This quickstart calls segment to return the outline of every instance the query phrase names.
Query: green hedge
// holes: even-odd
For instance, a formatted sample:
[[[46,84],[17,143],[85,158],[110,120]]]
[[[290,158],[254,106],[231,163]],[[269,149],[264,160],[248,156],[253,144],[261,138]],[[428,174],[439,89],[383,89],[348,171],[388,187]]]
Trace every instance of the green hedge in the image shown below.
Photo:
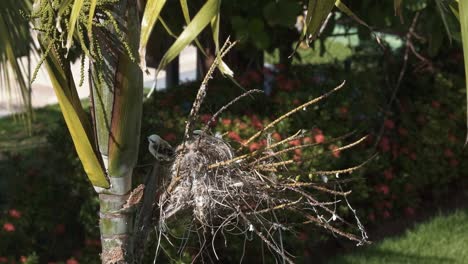
[[[300,141],[294,141],[289,144],[321,142],[353,132],[350,137],[314,148],[293,152],[290,156],[298,162],[289,172],[290,176],[315,181],[322,179],[309,177],[309,171],[352,167],[365,161],[376,153],[376,157],[361,170],[340,177],[352,179],[345,187],[352,190],[351,202],[361,218],[368,226],[379,225],[392,218],[414,216],[424,206],[448,194],[459,181],[466,179],[467,163],[463,148],[465,128],[465,108],[462,74],[459,74],[461,63],[455,54],[439,68],[424,72],[408,72],[392,104],[388,105],[400,67],[398,63],[384,73],[381,58],[357,52],[349,61],[335,65],[296,65],[289,73],[267,70],[263,72],[251,71],[239,76],[240,83],[247,89],[262,88],[264,79],[271,83],[271,94],[245,98],[221,115],[210,131],[222,134],[235,145],[247,138],[270,121],[298,105],[326,92],[347,79],[345,88],[328,99],[297,114],[277,125],[274,139],[284,138],[300,129],[306,129],[308,134]],[[99,241],[96,198],[88,184],[68,136],[64,123],[60,122],[49,128],[48,145],[33,152],[6,153],[2,162],[2,175],[8,175],[6,186],[12,186],[9,200],[0,218],[0,263],[4,258],[20,260],[21,256],[39,259],[39,263],[54,261],[78,260],[82,263],[98,263]],[[144,104],[144,115],[139,163],[136,182],[142,181],[152,159],[146,148],[148,135],[157,133],[175,146],[181,141],[184,124],[199,83],[191,83],[163,92],[158,92]],[[218,109],[243,92],[240,88],[224,80],[216,78],[210,84],[206,101],[203,105],[200,126],[209,119]],[[296,234],[289,234],[286,244],[300,259],[308,255],[310,245],[328,236],[311,227],[305,227]],[[359,146],[338,153],[329,151],[364,136],[369,138]],[[239,240],[239,246],[226,253],[229,258],[225,261],[236,261],[243,244]],[[248,147],[253,151],[265,144],[266,139],[262,138]],[[347,215],[347,208],[339,208],[342,214]]]

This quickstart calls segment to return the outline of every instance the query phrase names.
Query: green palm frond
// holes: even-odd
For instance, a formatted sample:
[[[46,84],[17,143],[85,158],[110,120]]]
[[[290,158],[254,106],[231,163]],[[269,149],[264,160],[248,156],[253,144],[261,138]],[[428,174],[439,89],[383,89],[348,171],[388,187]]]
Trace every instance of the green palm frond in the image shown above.
[[[6,94],[11,100],[15,97],[19,97],[19,102],[25,112],[30,116],[32,112],[31,101],[31,93],[29,60],[22,59],[22,57],[31,56],[37,50],[33,43],[29,23],[23,14],[30,13],[31,5],[29,0],[4,0],[0,2],[0,75],[3,79],[3,83],[0,87],[0,94]]]

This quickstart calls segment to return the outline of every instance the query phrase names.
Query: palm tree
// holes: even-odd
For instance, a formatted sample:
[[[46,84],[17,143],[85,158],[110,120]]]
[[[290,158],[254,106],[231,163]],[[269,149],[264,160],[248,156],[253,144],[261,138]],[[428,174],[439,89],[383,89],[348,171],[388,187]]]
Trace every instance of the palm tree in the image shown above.
[[[145,5],[143,1],[115,0],[35,0],[31,8],[29,0],[7,0],[0,3],[0,68],[4,74],[9,72],[5,66],[9,63],[9,68],[16,77],[23,101],[30,110],[30,84],[24,77],[33,78],[18,61],[19,57],[35,49],[32,40],[28,21],[17,11],[22,9],[25,13],[32,9],[31,18],[37,30],[41,53],[41,60],[46,66],[67,125],[79,157],[90,181],[99,196],[100,202],[100,223],[103,263],[130,263],[137,259],[131,253],[134,212],[128,208],[127,202],[131,193],[133,172],[137,159],[140,125],[142,117],[143,89],[142,79],[145,68],[145,51],[151,31],[159,19],[159,15],[167,0],[148,0]],[[197,14],[192,18],[188,11],[186,0],[180,0],[181,5],[187,26],[161,59],[158,70],[165,68],[185,47],[195,40],[205,27],[211,25],[216,49],[219,50],[218,38],[221,0],[207,0]],[[302,39],[312,40],[317,37],[322,25],[335,5],[350,16],[355,16],[341,1],[329,0],[321,1],[309,0]],[[90,64],[91,109],[92,117],[90,122],[79,99],[70,67],[72,57],[80,54],[89,58]],[[468,48],[468,4],[459,0],[459,8],[465,52]],[[221,63],[219,69],[225,74],[232,75],[226,63]],[[402,1],[395,0],[396,11]],[[143,17],[139,18],[139,10],[143,10]],[[7,27],[14,23],[16,27]]]

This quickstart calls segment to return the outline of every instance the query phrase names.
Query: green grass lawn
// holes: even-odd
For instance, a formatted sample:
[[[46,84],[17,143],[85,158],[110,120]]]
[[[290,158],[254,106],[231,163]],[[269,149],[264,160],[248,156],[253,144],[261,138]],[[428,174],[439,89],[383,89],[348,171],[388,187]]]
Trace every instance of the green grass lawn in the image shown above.
[[[62,118],[58,105],[53,105],[33,110],[34,112],[30,126],[25,116],[17,115],[0,118],[0,150],[5,151],[15,151],[34,147],[45,143],[46,132],[50,125],[55,125],[60,118]]]
[[[366,248],[360,249],[353,253],[341,256],[326,263],[386,263],[468,263],[468,210],[464,209],[446,216],[438,216],[427,222],[418,225],[413,229],[408,231],[402,236],[393,238],[389,238]]]

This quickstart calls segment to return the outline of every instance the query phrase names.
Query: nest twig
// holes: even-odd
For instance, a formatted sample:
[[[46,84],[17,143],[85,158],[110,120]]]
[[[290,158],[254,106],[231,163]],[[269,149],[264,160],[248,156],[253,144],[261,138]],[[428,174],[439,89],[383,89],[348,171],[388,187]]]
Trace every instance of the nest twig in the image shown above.
[[[250,236],[255,235],[267,245],[274,254],[285,262],[293,263],[293,257],[285,250],[275,234],[292,230],[294,224],[283,221],[287,215],[293,213],[297,218],[297,223],[313,223],[330,231],[334,234],[356,241],[358,245],[367,243],[367,236],[354,210],[346,198],[352,192],[343,190],[337,180],[333,190],[329,188],[330,184],[323,184],[316,182],[299,182],[280,175],[294,160],[281,160],[280,157],[296,149],[316,146],[316,144],[308,144],[287,148],[287,142],[304,136],[304,131],[300,131],[284,140],[277,142],[270,142],[262,149],[243,154],[239,152],[243,147],[236,151],[227,141],[211,135],[206,128],[194,134],[194,123],[206,93],[207,86],[205,80],[197,96],[186,127],[184,141],[176,149],[175,159],[170,166],[170,179],[159,199],[159,214],[157,229],[160,235],[169,239],[171,223],[184,217],[192,223],[185,228],[199,234],[200,242],[200,252],[208,249],[207,237],[211,237],[211,251],[217,259],[217,250],[213,243],[217,237],[232,234]],[[275,120],[244,142],[243,146],[259,137],[281,121],[296,112],[325,98],[342,87],[343,83],[328,93],[294,109]],[[353,225],[338,215],[336,208],[339,203],[344,204],[353,212],[356,221]],[[362,165],[342,170],[313,172],[323,175],[335,174],[338,179],[339,174],[352,172]],[[341,223],[360,231],[358,235],[341,230],[336,223]],[[339,151],[347,149],[363,141],[363,138],[334,151]],[[232,46],[228,43],[223,46],[227,49]],[[327,200],[322,201],[318,198],[324,196]],[[236,101],[244,96],[239,96]]]

